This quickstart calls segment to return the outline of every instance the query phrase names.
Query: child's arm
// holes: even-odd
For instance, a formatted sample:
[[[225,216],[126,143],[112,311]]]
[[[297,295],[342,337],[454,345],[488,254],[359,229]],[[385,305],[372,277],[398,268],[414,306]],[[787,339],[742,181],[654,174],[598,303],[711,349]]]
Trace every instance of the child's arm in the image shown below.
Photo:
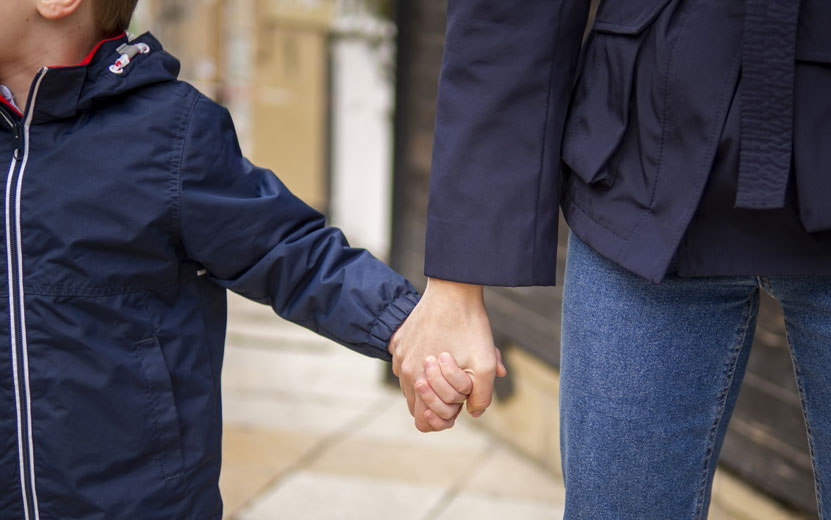
[[[392,334],[412,310],[418,299],[417,292],[405,279],[364,250],[350,248],[341,231],[324,225],[324,217],[290,193],[272,172],[254,166],[242,156],[230,116],[224,108],[201,96],[194,103],[188,115],[177,176],[171,181],[171,196],[177,214],[174,218],[184,256],[202,265],[215,282],[246,297],[271,306],[280,315],[366,355],[390,360],[387,348]]]

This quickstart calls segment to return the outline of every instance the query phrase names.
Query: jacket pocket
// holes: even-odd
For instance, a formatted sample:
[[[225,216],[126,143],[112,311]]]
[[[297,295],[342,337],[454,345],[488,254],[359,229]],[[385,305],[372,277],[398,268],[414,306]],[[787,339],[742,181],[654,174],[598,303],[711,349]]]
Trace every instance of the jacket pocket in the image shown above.
[[[27,294],[27,315],[34,318],[27,323],[27,336],[31,353],[33,438],[36,461],[48,476],[43,486],[51,504],[64,504],[59,518],[111,518],[114,511],[143,510],[153,504],[173,504],[185,499],[186,483],[180,476],[185,472],[185,449],[179,412],[171,374],[175,373],[158,338],[157,327],[145,311],[148,295],[140,292],[99,296],[64,294],[70,291],[55,288],[50,295],[32,291]]]
[[[138,362],[140,376],[143,380],[145,396],[147,401],[150,424],[158,450],[154,455],[161,471],[166,478],[174,478],[181,475],[184,467],[178,414],[173,394],[171,377],[158,340],[156,336],[134,343],[133,352]]]
[[[793,159],[795,180],[799,201],[800,216],[803,224],[809,232],[831,231],[831,208],[828,203],[831,193],[831,107],[831,15],[831,3],[827,0],[803,0],[800,15],[796,60]]]
[[[614,183],[615,170],[612,158],[624,138],[630,119],[634,81],[638,60],[648,29],[672,0],[606,0],[601,5],[591,32],[584,47],[582,69],[572,95],[572,105],[565,127],[562,149],[562,158],[572,171],[586,183],[609,187]]]

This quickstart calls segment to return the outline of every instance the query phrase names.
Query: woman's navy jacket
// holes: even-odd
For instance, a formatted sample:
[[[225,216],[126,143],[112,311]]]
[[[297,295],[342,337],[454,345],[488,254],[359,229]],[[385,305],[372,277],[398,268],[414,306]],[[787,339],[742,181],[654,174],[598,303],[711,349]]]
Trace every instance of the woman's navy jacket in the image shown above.
[[[324,218],[292,195],[270,171],[258,168],[242,157],[228,112],[176,78],[178,64],[150,35],[139,38],[151,52],[138,55],[119,73],[110,70],[126,37],[103,42],[86,65],[41,69],[32,86],[28,105],[21,115],[6,104],[0,113],[0,157],[5,157],[8,170],[3,207],[1,278],[9,281],[0,304],[0,334],[6,345],[0,369],[0,518],[38,520],[89,519],[220,519],[222,507],[218,489],[221,437],[220,377],[226,322],[226,288],[271,306],[279,314],[362,353],[386,359],[389,336],[415,304],[416,293],[404,279],[364,251],[349,248],[340,231],[324,226]]]
[[[571,228],[597,251],[635,273],[656,282],[661,281],[695,213],[712,169],[730,107],[741,106],[741,144],[737,146],[738,182],[734,207],[761,211],[783,207],[787,190],[806,233],[825,234],[831,229],[831,4],[825,0],[603,0],[580,52],[590,4],[585,0],[449,0],[447,36],[439,89],[431,181],[425,273],[429,276],[490,285],[547,285],[555,282],[558,202]]]

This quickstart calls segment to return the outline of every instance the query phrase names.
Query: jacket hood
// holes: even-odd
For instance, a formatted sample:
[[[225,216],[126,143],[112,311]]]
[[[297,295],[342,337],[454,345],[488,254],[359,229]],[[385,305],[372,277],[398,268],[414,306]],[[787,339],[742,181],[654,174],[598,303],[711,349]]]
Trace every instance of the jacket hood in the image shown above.
[[[94,104],[148,85],[176,80],[180,69],[179,61],[163,50],[159,41],[148,32],[130,41],[126,34],[100,42],[81,64],[70,66],[45,67],[38,75],[40,79],[33,114],[34,123],[70,117],[90,108]],[[150,52],[138,54],[118,74],[110,69],[122,55],[117,49],[125,43],[135,44],[144,43]]]

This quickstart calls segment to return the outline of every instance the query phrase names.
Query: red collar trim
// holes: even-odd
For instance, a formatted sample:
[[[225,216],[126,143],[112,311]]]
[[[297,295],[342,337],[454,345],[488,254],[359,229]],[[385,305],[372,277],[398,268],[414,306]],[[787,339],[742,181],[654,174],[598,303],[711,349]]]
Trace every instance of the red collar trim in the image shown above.
[[[127,34],[124,32],[116,36],[100,41],[90,53],[78,64],[73,66],[84,66],[89,64],[92,60],[99,49],[104,43],[121,39]],[[22,117],[22,113],[10,103],[0,94],[0,103],[6,106]],[[47,68],[61,68],[67,66],[55,66]]]
[[[17,114],[22,117],[23,114],[16,108],[10,103],[1,95],[0,96],[0,103],[1,103],[8,107],[12,110]]]
[[[90,64],[95,55],[99,49],[104,43],[121,39],[127,34],[123,32],[118,35],[110,38],[105,39],[99,42],[81,62],[75,65],[63,65],[49,66],[50,69],[83,66]]]
[[[85,58],[82,62],[77,65],[88,65],[91,61],[98,50],[104,42],[112,41],[120,39],[127,34],[124,32],[118,35],[111,38],[105,39],[98,43],[95,47]]]

